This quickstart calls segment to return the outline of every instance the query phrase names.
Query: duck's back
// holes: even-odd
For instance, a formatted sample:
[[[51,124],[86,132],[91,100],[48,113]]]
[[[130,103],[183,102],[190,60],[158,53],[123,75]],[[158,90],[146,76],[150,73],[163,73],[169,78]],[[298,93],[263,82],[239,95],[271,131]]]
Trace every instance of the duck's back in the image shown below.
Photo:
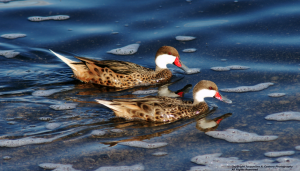
[[[170,79],[172,75],[171,71],[167,70],[163,70],[160,72],[156,72],[153,70],[139,65],[131,62],[120,61],[114,60],[107,60],[99,61],[86,58],[82,57],[75,57],[83,62],[73,63],[76,65],[80,65],[84,72],[79,72],[73,71],[76,78],[85,82],[89,82],[98,84],[106,86],[125,88],[137,86],[142,85],[147,85],[159,83]]]

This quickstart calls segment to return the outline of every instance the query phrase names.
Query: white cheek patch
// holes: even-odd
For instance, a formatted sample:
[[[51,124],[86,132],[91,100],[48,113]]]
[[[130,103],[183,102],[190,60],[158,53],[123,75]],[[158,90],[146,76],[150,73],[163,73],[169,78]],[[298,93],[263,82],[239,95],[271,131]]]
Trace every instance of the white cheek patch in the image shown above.
[[[203,89],[199,91],[198,91],[195,96],[196,96],[195,99],[200,102],[203,102],[205,97],[214,97],[216,93],[216,91],[214,90]]]
[[[156,58],[155,62],[157,66],[164,69],[167,68],[167,64],[172,64],[175,60],[177,58],[171,55],[165,54],[161,55],[160,55]]]

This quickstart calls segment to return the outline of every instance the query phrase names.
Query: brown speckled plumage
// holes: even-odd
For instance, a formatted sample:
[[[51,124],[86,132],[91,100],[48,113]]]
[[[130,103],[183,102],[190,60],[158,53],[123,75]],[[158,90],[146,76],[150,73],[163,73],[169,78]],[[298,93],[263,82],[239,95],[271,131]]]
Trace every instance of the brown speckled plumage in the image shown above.
[[[136,86],[158,84],[165,83],[171,79],[172,75],[171,71],[166,68],[161,68],[156,65],[156,69],[154,70],[138,65],[134,63],[114,60],[105,60],[101,61],[90,59],[83,57],[75,57],[81,61],[79,62],[75,62],[68,59],[64,58],[52,51],[54,54],[60,58],[71,67],[74,73],[74,77],[86,83],[92,83],[107,86],[121,88],[128,88]],[[178,52],[175,48],[168,46],[163,46],[157,51],[155,60],[159,55],[167,54],[171,55],[180,59]]]
[[[188,101],[183,101],[179,99],[167,97],[153,96],[142,97],[144,98],[134,99],[118,99],[111,101],[100,100],[96,100],[97,102],[106,106],[113,110],[115,112],[116,116],[128,119],[137,119],[158,122],[173,122],[180,119],[192,117],[196,115],[202,114],[208,111],[209,108],[205,101],[197,101],[194,95],[194,102]],[[210,87],[216,85],[212,82],[208,81],[202,81],[197,84],[194,89],[195,90],[199,91],[203,89],[209,89]],[[211,90],[215,92],[215,90]]]

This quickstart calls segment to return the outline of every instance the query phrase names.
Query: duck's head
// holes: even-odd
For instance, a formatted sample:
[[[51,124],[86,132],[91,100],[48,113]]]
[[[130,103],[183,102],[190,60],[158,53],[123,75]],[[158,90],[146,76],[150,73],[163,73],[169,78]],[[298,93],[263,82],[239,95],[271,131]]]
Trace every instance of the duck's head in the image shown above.
[[[204,98],[208,97],[212,97],[222,101],[226,103],[232,103],[232,101],[224,97],[218,92],[218,88],[216,84],[214,82],[206,80],[201,80],[203,81],[198,82],[195,86],[193,90],[194,105],[195,104],[197,104],[201,102],[204,102]]]
[[[167,68],[167,64],[173,64],[178,67],[185,71],[186,71],[190,68],[187,68],[180,60],[180,56],[178,52],[174,47],[168,46],[163,46],[157,51],[155,61],[156,65],[156,69],[165,69]]]

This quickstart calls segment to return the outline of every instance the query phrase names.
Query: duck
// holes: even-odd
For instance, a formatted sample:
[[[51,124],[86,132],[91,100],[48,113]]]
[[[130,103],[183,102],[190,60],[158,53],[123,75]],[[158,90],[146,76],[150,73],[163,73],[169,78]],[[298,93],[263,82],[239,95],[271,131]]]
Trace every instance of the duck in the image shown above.
[[[116,99],[111,101],[95,99],[97,100],[95,101],[111,109],[115,114],[118,117],[124,118],[128,120],[142,120],[154,122],[173,122],[185,118],[189,118],[198,115],[204,114],[209,112],[209,107],[203,99],[207,97],[212,97],[222,101],[226,103],[232,103],[232,101],[224,97],[219,93],[217,85],[213,82],[208,80],[202,80],[195,85],[193,89],[193,101],[184,101],[181,99],[162,96],[148,96],[140,98],[134,99]]]
[[[92,83],[110,87],[121,88],[129,88],[137,86],[144,86],[156,84],[162,84],[168,82],[172,76],[172,72],[167,68],[167,64],[173,64],[186,72],[190,69],[181,62],[179,53],[174,47],[168,46],[163,46],[158,49],[155,58],[155,62],[156,66],[155,70],[141,66],[137,64],[130,62],[114,60],[100,60],[102,61],[75,56],[80,62],[73,61],[49,49],[50,51],[68,65],[72,69],[75,78],[83,82],[88,83]]]

